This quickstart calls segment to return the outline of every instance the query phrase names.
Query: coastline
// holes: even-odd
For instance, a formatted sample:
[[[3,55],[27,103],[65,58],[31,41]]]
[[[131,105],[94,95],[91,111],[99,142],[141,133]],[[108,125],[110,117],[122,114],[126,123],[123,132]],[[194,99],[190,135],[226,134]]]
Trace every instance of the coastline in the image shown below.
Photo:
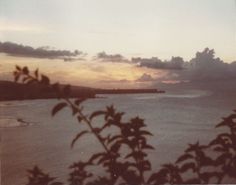
[[[34,84],[30,85],[17,83],[8,81],[0,81],[0,101],[5,101],[26,100],[48,99],[58,99],[58,95],[51,89],[47,87],[41,86],[43,85]],[[88,87],[75,86],[71,86],[71,91],[69,95],[67,96],[70,98],[84,98],[88,99],[97,98],[96,95],[101,94],[144,94],[149,93],[147,94],[154,93],[152,94],[161,93],[165,93],[165,91],[161,90],[148,88],[146,89],[142,88],[138,89],[100,89]],[[61,85],[62,89],[66,85]]]

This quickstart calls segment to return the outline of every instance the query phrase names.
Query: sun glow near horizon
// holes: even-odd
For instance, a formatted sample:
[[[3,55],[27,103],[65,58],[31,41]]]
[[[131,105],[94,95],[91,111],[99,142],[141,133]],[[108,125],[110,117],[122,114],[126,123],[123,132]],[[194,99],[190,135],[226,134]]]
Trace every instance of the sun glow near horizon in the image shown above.
[[[156,79],[167,74],[164,71],[138,67],[132,64],[120,63],[103,62],[91,61],[80,61],[72,62],[68,63],[58,59],[50,60],[52,59],[39,59],[24,57],[19,57],[3,55],[1,53],[0,58],[2,62],[0,68],[1,68],[1,72],[0,76],[1,80],[13,80],[12,72],[15,68],[16,65],[24,66],[28,66],[30,70],[34,70],[38,68],[42,72],[46,75],[48,75],[53,82],[69,83],[73,85],[89,86],[93,87],[112,88],[127,88],[131,87],[135,88],[147,86],[151,84],[137,81],[145,72]]]
[[[146,87],[161,82],[170,82],[175,81],[178,72],[155,68],[140,67],[132,63],[132,58],[141,57],[140,61],[145,60],[153,62],[159,61],[163,62],[172,60],[172,56],[182,57],[184,61],[190,61],[198,51],[203,51],[207,47],[215,50],[217,56],[227,64],[236,62],[236,0],[139,0],[122,0],[118,1],[110,0],[103,0],[99,1],[93,0],[73,0],[69,1],[59,0],[40,1],[34,0],[22,0],[20,4],[15,0],[1,0],[0,5],[0,44],[11,42],[18,44],[6,44],[10,52],[15,50],[10,48],[14,46],[17,52],[9,53],[10,57],[0,53],[1,67],[2,72],[0,76],[3,79],[12,79],[11,72],[16,64],[28,66],[32,69],[38,68],[56,81],[78,85],[84,85],[96,87]],[[56,51],[59,55],[52,59],[51,55],[55,51],[49,52],[48,48]],[[28,53],[27,46],[33,46],[32,53]],[[24,56],[16,56],[22,48]],[[228,74],[222,66],[216,66],[216,72],[218,67]],[[78,61],[73,61],[73,57],[78,54]],[[99,54],[103,58],[96,58]],[[62,57],[67,53],[67,58]]]

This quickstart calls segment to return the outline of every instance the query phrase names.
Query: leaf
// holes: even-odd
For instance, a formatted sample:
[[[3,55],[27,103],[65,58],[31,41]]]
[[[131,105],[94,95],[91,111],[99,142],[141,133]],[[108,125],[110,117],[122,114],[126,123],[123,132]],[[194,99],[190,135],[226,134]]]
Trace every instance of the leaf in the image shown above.
[[[149,178],[147,182],[149,184],[151,184],[151,182],[156,182],[153,184],[157,185],[155,184],[166,184],[164,183],[168,182],[167,177],[168,170],[164,169],[162,169],[156,173],[152,174]]]
[[[235,167],[236,166],[226,166],[224,169],[227,175],[232,178],[236,178]]]
[[[142,170],[146,171],[151,170],[151,163],[147,160],[143,161],[141,161],[140,164]]]
[[[109,121],[108,122],[104,124],[101,128],[101,131],[110,126],[111,126],[111,123],[113,122]]]
[[[198,160],[200,160],[200,164],[203,166],[212,166],[214,162],[213,159],[209,158],[211,157],[205,156],[203,157],[202,157]]]
[[[153,134],[152,134],[148,131],[141,130],[139,133],[141,134],[139,135],[148,135],[153,136]]]
[[[115,113],[115,110],[113,105],[109,106],[107,106],[106,109],[107,109],[106,114],[105,120],[106,119],[109,117],[113,117]]]
[[[205,172],[200,174],[200,178],[204,180],[205,183],[209,183],[209,180],[214,177],[218,177],[222,174],[218,172]]]
[[[192,179],[188,179],[190,180],[184,181],[183,185],[184,184],[200,184],[200,179],[194,178]]]
[[[105,161],[108,161],[110,159],[108,155],[103,155],[102,157],[98,162],[99,165],[103,163],[104,166]]]
[[[83,117],[79,116],[77,116],[77,119],[80,123],[83,119]]]
[[[232,136],[232,135],[228,133],[224,133],[217,135],[221,138],[230,138],[231,140]]]
[[[125,173],[122,174],[122,178],[128,183],[125,184],[130,185],[137,185],[141,184],[141,180],[139,176],[137,175],[135,171],[131,170],[126,170]]]
[[[93,131],[98,134],[101,132],[101,128],[97,127],[95,127],[94,126]],[[102,137],[100,135],[99,137],[102,139]]]
[[[233,138],[229,135],[229,137],[227,133],[223,133],[223,134],[218,135],[214,140],[209,143],[209,146],[218,145],[225,146],[225,145],[230,143],[228,142],[232,142]]]
[[[38,79],[38,70],[37,68],[34,72],[36,78]]]
[[[230,128],[231,128],[236,124],[232,121],[236,118],[236,114],[230,114],[232,115],[227,116],[229,117],[223,118],[223,121],[217,125],[216,124],[216,128],[224,126],[226,126]]]
[[[20,67],[17,65],[15,66],[18,71],[21,71],[21,67]]]
[[[118,140],[122,139],[122,136],[120,135],[116,135],[108,139],[108,144],[116,140]]]
[[[26,75],[30,74],[29,73],[29,71],[27,67],[23,67],[22,72]]]
[[[50,81],[48,77],[44,75],[41,75],[41,83],[47,85],[49,85]]]
[[[49,185],[63,185],[63,183],[59,182],[54,182]]]
[[[230,153],[223,153],[223,154],[216,158],[216,161],[215,159],[214,163],[216,166],[225,164],[227,159],[231,159],[232,158],[232,154]]]
[[[19,79],[20,75],[15,75],[14,77],[14,81],[17,82]]]
[[[218,136],[216,139],[212,140],[209,144],[209,146],[217,145],[221,143],[220,140],[221,140]]]
[[[27,75],[26,77],[24,77],[22,81],[25,82],[30,79],[29,78]]]
[[[86,98],[78,98],[80,99],[76,99],[74,103],[77,105],[80,105],[84,100],[85,102]]]
[[[106,114],[106,112],[104,111],[96,111],[92,113],[89,118],[90,118],[90,120],[97,116]]]
[[[13,76],[19,75],[19,72],[17,71],[13,71]]]
[[[33,79],[31,79],[27,81],[26,84],[31,84],[37,82],[37,80]]]
[[[79,133],[78,133],[74,139],[73,139],[71,143],[71,147],[72,149],[74,145],[77,140],[83,135],[87,133],[89,133],[89,131],[83,131]]]
[[[60,103],[55,106],[54,107],[51,113],[53,117],[58,111],[59,111],[63,108],[67,106],[68,105],[64,102]]]
[[[141,147],[144,149],[149,149],[154,150],[155,148],[153,146],[146,144]]]
[[[91,161],[91,163],[95,160],[102,156],[106,155],[106,153],[102,152],[104,153],[99,153],[93,154],[89,160],[90,163]]]
[[[226,152],[227,150],[227,149],[220,146],[218,146],[213,149],[213,150],[217,152]]]
[[[147,156],[148,155],[144,152],[140,151],[133,151],[135,152],[131,152],[131,153],[126,155],[125,158],[126,159],[132,157],[135,159],[139,158],[140,159],[141,159]]]
[[[185,172],[189,170],[190,169],[191,169],[195,172],[196,171],[196,167],[194,163],[190,162],[192,163],[185,163],[182,167],[181,165],[180,172]]]
[[[113,152],[117,153],[121,146],[121,143],[117,142],[115,144],[111,146],[110,150]]]
[[[177,163],[179,163],[188,159],[193,159],[193,156],[190,154],[186,154],[188,153],[184,154],[177,159],[176,162]]]

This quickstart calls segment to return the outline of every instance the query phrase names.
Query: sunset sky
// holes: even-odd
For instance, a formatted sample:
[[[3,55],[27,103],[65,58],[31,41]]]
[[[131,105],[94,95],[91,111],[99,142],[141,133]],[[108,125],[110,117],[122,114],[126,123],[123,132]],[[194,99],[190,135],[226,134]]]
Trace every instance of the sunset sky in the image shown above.
[[[130,85],[135,84],[139,86],[138,80],[142,77],[151,79],[165,76],[170,72],[158,70],[140,68],[136,66],[125,63],[117,63],[97,62],[93,60],[94,56],[103,51],[109,54],[119,54],[128,59],[135,57],[147,57],[145,58],[157,57],[163,60],[169,59],[173,56],[181,56],[186,61],[194,57],[197,51],[201,51],[207,47],[214,49],[217,56],[221,58],[224,62],[229,63],[236,60],[236,0],[118,0],[66,0],[0,0],[0,42],[4,42],[8,41],[29,46],[36,48],[43,46],[48,46],[53,49],[68,50],[72,51],[77,50],[81,51],[86,54],[86,61],[66,62],[57,60],[15,57],[4,54],[0,54],[1,64],[1,72],[0,77],[8,79],[9,71],[14,64],[22,61],[22,65],[26,64],[33,68],[38,66],[47,73],[52,74],[53,78],[68,81],[74,83],[82,83],[89,80],[89,85],[106,84],[114,84],[105,86],[116,86],[113,82],[117,81],[121,85],[128,81]],[[70,77],[74,80],[65,80]]]

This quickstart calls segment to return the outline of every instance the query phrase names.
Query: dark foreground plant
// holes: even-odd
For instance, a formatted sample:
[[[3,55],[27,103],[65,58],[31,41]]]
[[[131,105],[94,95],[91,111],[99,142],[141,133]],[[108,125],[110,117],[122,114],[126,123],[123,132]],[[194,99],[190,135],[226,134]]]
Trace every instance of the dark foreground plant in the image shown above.
[[[87,129],[80,131],[71,142],[71,147],[86,134],[92,134],[100,144],[102,150],[90,155],[86,161],[79,161],[71,165],[68,181],[70,185],[113,185],[117,184],[124,185],[143,185],[148,184],[152,185],[167,184],[193,184],[222,183],[225,177],[236,179],[236,113],[232,114],[221,123],[216,126],[219,127],[225,126],[229,128],[229,132],[224,132],[219,135],[207,145],[201,145],[198,143],[190,145],[174,164],[165,164],[156,172],[151,169],[151,162],[148,157],[147,151],[155,148],[147,142],[147,138],[152,135],[146,128],[143,118],[135,117],[127,121],[122,120],[124,113],[116,111],[113,106],[108,106],[103,110],[96,111],[88,115],[84,115],[82,104],[86,99],[84,98],[70,99],[70,85],[62,86],[57,83],[51,84],[47,76],[39,74],[38,69],[31,74],[27,67],[22,67],[16,66],[16,70],[14,71],[15,81],[20,81],[26,84],[39,84],[43,86],[45,91],[52,90],[56,93],[60,101],[52,110],[52,117],[65,107],[72,110],[72,114],[78,121],[78,123],[87,125]],[[37,166],[32,170],[28,170],[28,185],[58,185],[62,184],[41,171]],[[105,176],[100,176],[90,171],[91,167],[95,167],[104,171]],[[97,124],[98,120],[102,123]]]

